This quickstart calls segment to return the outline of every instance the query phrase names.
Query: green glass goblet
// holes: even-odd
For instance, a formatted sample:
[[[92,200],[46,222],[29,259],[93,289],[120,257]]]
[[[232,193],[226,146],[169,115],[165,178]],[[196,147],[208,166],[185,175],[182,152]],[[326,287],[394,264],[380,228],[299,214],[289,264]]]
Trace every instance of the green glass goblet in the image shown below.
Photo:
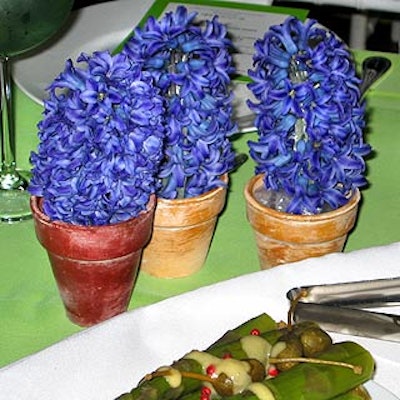
[[[73,5],[73,0],[0,0],[0,52],[1,74],[0,126],[1,136],[0,185],[0,222],[15,222],[29,218],[31,214],[29,203],[29,194],[27,190],[29,173],[18,169],[16,163],[16,133],[14,127],[13,100],[10,67],[11,58],[28,51],[40,45],[57,32],[67,19]]]

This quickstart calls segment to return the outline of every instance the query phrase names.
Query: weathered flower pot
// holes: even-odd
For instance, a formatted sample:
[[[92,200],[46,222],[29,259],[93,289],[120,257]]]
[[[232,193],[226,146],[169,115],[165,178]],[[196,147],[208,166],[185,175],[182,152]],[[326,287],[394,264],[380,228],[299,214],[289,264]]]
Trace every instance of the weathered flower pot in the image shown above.
[[[246,201],[247,217],[254,231],[261,269],[267,269],[285,263],[297,261],[311,257],[321,256],[325,254],[342,251],[344,247],[348,234],[354,226],[356,220],[360,198],[360,193],[358,189],[347,204],[335,210],[314,215],[296,215],[278,211],[267,207],[258,202],[254,197],[254,192],[263,185],[263,175],[257,175],[248,182],[244,190]]]
[[[218,217],[225,204],[227,187],[219,187],[200,196],[192,198],[170,200],[158,198],[154,219],[152,238],[144,250],[141,265],[141,270],[156,277],[165,278],[175,278],[189,276],[201,269],[205,262],[212,239]]]
[[[140,213],[138,217],[122,222],[103,226],[83,226],[70,224],[59,221],[51,221],[41,209],[42,198],[31,196],[31,205],[37,238],[47,251],[55,279],[68,316],[71,321],[82,326],[91,326],[127,310],[136,278],[143,246],[147,243],[150,238],[155,206],[155,196],[151,198],[146,211]]]

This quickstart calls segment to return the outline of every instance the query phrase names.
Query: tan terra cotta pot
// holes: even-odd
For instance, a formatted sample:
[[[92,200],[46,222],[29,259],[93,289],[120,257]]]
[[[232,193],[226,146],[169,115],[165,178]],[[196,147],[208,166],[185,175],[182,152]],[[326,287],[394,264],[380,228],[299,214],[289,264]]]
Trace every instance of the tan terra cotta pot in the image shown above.
[[[91,326],[127,310],[136,278],[143,246],[147,243],[150,238],[155,206],[155,196],[153,195],[145,211],[135,218],[123,222],[101,226],[83,226],[70,224],[59,221],[51,221],[47,215],[43,213],[41,208],[42,198],[31,196],[31,207],[33,215],[36,234],[39,241],[47,251],[56,282],[69,319],[80,326]]]
[[[354,226],[356,219],[361,196],[358,189],[346,205],[336,210],[315,215],[295,215],[274,210],[259,203],[253,196],[254,191],[263,185],[263,174],[252,177],[247,184],[244,191],[246,202],[247,217],[254,231],[261,269],[267,269],[285,263],[297,261],[311,257],[315,257],[343,250],[348,234]]]
[[[191,275],[201,269],[205,262],[212,239],[218,217],[225,204],[227,187],[219,187],[204,194],[193,198],[177,199],[170,200],[158,198],[155,212],[152,236],[150,241],[144,249],[141,264],[141,271],[160,278],[177,278]],[[228,184],[228,177],[223,176],[223,180]]]

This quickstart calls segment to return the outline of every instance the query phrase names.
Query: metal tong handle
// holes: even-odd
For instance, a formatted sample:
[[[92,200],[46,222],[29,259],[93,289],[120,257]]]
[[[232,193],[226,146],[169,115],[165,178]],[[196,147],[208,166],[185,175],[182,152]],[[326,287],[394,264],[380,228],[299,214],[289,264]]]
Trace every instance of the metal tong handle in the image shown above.
[[[303,296],[300,301],[304,303],[314,303],[338,306],[367,307],[373,307],[400,304],[400,277],[380,279],[322,285],[306,286],[291,289],[287,294],[288,300],[293,300],[299,296],[300,292],[306,293],[305,297]]]
[[[292,289],[286,293],[289,300],[298,300],[294,309],[294,318],[296,322],[307,320],[315,321],[324,329],[331,331],[392,341],[400,341],[400,316],[396,315],[368,311],[356,308],[395,305],[398,301],[400,305],[400,277],[383,279],[299,287]]]
[[[295,322],[308,321],[314,321],[318,323],[321,328],[333,332],[361,336],[390,341],[400,342],[400,316],[397,315],[373,312],[349,308],[345,308],[323,304],[303,303],[297,303],[294,315]]]

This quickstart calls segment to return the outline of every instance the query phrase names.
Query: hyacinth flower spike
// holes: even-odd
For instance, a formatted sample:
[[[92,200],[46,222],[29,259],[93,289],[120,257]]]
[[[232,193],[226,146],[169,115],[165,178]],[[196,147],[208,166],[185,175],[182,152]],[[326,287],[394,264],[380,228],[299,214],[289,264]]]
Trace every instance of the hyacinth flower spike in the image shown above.
[[[164,128],[164,101],[150,74],[131,63],[123,54],[113,56],[108,52],[96,52],[91,56],[83,54],[78,58],[79,66],[68,60],[64,70],[49,87],[49,97],[44,103],[45,107],[44,116],[38,125],[40,142],[37,152],[31,153],[32,171],[33,176],[28,189],[32,195],[43,197],[43,211],[52,219],[80,225],[104,225],[127,220],[143,211],[157,187],[156,174],[163,156]]]
[[[189,13],[185,7],[179,5],[175,12],[169,12],[159,22],[151,16],[142,28],[137,28],[131,38],[124,47],[122,51],[133,63],[141,65],[144,70],[151,73],[166,100],[167,135],[164,156],[159,175],[161,187],[158,191],[158,196],[168,199],[195,197],[224,184],[220,177],[232,169],[234,162],[234,153],[229,138],[237,129],[232,120],[232,93],[229,87],[230,75],[233,71],[232,62],[230,53],[231,43],[228,39],[226,29],[215,16],[211,21],[206,21],[204,29],[195,23],[196,13]]]
[[[363,130],[365,126],[365,105],[361,98],[359,87],[360,80],[356,75],[353,59],[346,45],[333,33],[321,27],[312,19],[304,23],[293,17],[288,17],[282,25],[273,26],[264,36],[255,42],[254,69],[248,71],[252,81],[248,86],[257,101],[248,101],[248,106],[255,114],[255,125],[258,131],[258,141],[249,141],[250,154],[256,163],[256,173],[265,173],[264,182],[266,191],[281,193],[284,199],[281,211],[296,214],[316,214],[326,210],[336,209],[346,204],[356,188],[366,185],[364,157],[370,153],[371,147],[363,141]]]

